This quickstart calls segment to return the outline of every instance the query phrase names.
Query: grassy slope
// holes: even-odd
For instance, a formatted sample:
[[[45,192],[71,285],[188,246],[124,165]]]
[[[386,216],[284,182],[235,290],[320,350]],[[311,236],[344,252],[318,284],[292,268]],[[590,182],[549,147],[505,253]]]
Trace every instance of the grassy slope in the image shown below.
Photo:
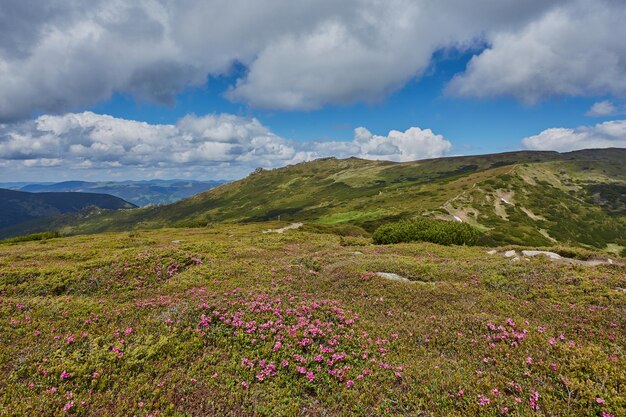
[[[341,246],[338,236],[291,231],[283,235],[260,233],[272,223],[193,229],[171,229],[73,237],[0,246],[0,415],[155,415],[166,416],[217,415],[327,415],[499,415],[506,406],[512,415],[597,416],[604,411],[614,416],[626,415],[626,292],[626,267],[617,265],[593,267],[558,265],[539,259],[514,263],[504,257],[485,255],[485,249],[416,244],[384,246]],[[392,283],[371,274],[378,271],[392,272],[427,283]],[[347,356],[328,366],[333,354],[320,352],[319,344],[332,347]],[[281,313],[284,324],[307,324],[289,334],[272,311]],[[276,375],[263,375],[260,361],[265,360],[265,370],[276,364]],[[312,381],[298,371],[298,365],[313,373]],[[531,397],[537,392],[537,411],[531,408]],[[295,353],[305,358],[307,364],[296,364]],[[231,314],[244,319],[239,328]],[[325,334],[309,334],[321,328]]]
[[[349,223],[361,226],[372,232],[381,223],[422,215],[451,219],[457,216],[487,232],[491,244],[506,244],[550,245],[558,242],[603,248],[610,244],[617,250],[626,244],[626,208],[620,200],[626,181],[626,149],[610,149],[559,154],[554,152],[521,152],[398,163],[360,160],[353,158],[345,160],[326,159],[259,173],[169,206],[94,216],[62,230],[71,233],[84,233],[170,226],[203,226],[215,222],[247,222],[281,218],[285,220],[313,220],[325,223]]]

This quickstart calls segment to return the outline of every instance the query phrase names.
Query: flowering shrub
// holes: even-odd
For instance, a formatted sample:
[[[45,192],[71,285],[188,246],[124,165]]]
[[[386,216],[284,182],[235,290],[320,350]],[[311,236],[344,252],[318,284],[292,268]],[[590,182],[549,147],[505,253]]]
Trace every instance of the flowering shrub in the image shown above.
[[[318,233],[262,234],[263,224],[192,230],[141,231],[130,241],[127,234],[72,237],[0,247],[0,366],[5,375],[0,381],[0,414],[79,416],[97,415],[162,416],[197,415],[358,415],[365,416],[444,415],[534,415],[614,417],[626,415],[625,304],[626,266],[618,264],[594,267],[536,262],[513,263],[502,257],[487,257],[483,249],[419,244],[392,246],[343,246],[337,237]],[[390,281],[376,274],[380,271],[398,272],[419,282]]]

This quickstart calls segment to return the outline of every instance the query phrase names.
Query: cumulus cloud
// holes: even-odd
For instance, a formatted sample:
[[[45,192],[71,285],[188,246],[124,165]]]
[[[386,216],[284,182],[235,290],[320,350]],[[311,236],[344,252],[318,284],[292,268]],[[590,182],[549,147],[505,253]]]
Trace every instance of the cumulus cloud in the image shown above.
[[[139,177],[160,177],[237,178],[258,167],[271,168],[327,156],[404,161],[442,156],[451,150],[453,144],[430,130],[413,127],[404,132],[392,131],[386,136],[375,135],[363,127],[357,128],[352,141],[323,141],[301,142],[279,137],[257,119],[225,114],[212,114],[203,116],[187,115],[173,124],[151,124],[88,112],[59,115],[43,115],[31,121],[0,125],[0,165],[15,170],[27,168],[58,168],[57,172],[81,169],[80,177],[102,171]]]
[[[536,150],[544,150],[567,151],[583,149],[617,147],[626,148],[626,120],[616,120],[597,124],[594,126],[584,126],[573,129],[567,128],[556,128],[546,129],[537,135],[525,138],[521,141],[527,149]]]
[[[378,100],[426,71],[435,51],[448,48],[467,50],[485,44],[489,47],[470,62],[466,72],[454,79],[447,91],[463,96],[513,95],[529,102],[551,95],[626,94],[626,30],[623,24],[626,12],[622,2],[613,0],[474,0],[388,0],[315,0],[295,1],[203,0],[95,0],[87,2],[54,0],[5,0],[0,11],[0,122],[27,118],[34,113],[61,113],[82,108],[109,98],[114,92],[130,93],[140,100],[171,104],[182,89],[205,84],[207,77],[228,74],[235,64],[244,66],[244,75],[226,92],[229,99],[260,107],[288,110],[313,109],[326,105]]]
[[[342,158],[353,156],[365,159],[378,160],[388,160],[401,162],[440,157],[448,153],[452,148],[452,144],[441,135],[436,135],[429,129],[421,129],[417,127],[412,127],[403,132],[395,130],[390,131],[387,136],[375,135],[363,127],[357,127],[354,132],[354,140],[346,142],[335,141],[321,142],[315,142],[309,146],[315,156],[336,156]]]
[[[594,103],[590,109],[584,114],[592,117],[601,117],[615,115],[618,111],[616,107],[612,102],[608,100],[598,102]]]
[[[622,40],[626,38],[626,9],[623,2],[611,0],[573,0],[563,2],[520,28],[490,32],[487,36],[488,48],[471,59],[465,72],[456,76],[449,84],[447,90],[450,94],[469,97],[514,96],[530,104],[549,96],[588,96],[610,94],[626,97],[626,44]]]

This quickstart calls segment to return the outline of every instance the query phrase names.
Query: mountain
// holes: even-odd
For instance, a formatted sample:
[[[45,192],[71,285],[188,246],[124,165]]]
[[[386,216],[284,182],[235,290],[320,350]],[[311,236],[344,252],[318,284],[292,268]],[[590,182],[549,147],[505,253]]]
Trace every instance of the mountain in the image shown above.
[[[113,195],[139,206],[172,203],[218,186],[226,182],[222,180],[206,181],[180,180],[149,180],[147,181],[109,181],[101,182],[69,181],[57,183],[25,184],[18,189],[22,191],[33,192],[78,192],[101,193]]]
[[[33,193],[4,189],[0,189],[0,236],[14,234],[5,230],[20,230],[21,225],[27,228],[30,222],[38,221],[46,227],[55,217],[70,213],[78,213],[89,208],[96,208],[110,210],[126,209],[135,208],[136,206],[117,197],[105,194],[60,192],[40,193]]]
[[[527,151],[475,156],[454,157],[399,163],[384,161],[327,158],[271,170],[259,170],[244,179],[224,185],[171,205],[95,215],[74,224],[64,225],[63,231],[73,233],[91,233],[103,231],[172,226],[202,226],[216,222],[251,222],[269,220],[300,221],[304,220],[328,224],[350,224],[359,226],[371,232],[384,223],[419,216],[461,221],[474,225],[485,233],[485,244],[515,244],[541,246],[560,244],[593,247],[618,251],[626,244],[626,149],[600,149],[564,153]]]

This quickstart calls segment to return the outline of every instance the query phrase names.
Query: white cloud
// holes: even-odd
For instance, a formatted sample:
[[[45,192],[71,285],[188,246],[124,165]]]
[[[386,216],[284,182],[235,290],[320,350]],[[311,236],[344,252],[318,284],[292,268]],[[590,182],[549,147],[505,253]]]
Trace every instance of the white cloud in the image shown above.
[[[452,148],[452,144],[441,135],[436,135],[429,129],[421,129],[417,127],[412,127],[403,132],[395,130],[390,131],[387,136],[375,135],[363,127],[355,128],[353,140],[348,142],[334,141],[313,143],[310,147],[317,156],[334,156],[342,158],[353,156],[365,159],[378,160],[388,160],[401,162],[440,157],[448,153]]]
[[[614,115],[618,113],[618,110],[612,102],[608,100],[598,102],[594,103],[590,109],[586,113],[587,116],[596,117],[601,117]]]
[[[536,150],[544,150],[567,151],[583,149],[617,147],[626,148],[626,119],[606,122],[592,126],[584,126],[573,129],[565,128],[556,128],[546,129],[537,135],[525,138],[521,141],[527,149]]]
[[[626,9],[622,1],[600,0],[571,0],[561,4],[521,27],[488,33],[486,37],[489,47],[471,60],[465,73],[457,75],[449,84],[447,90],[450,94],[469,97],[514,96],[530,104],[549,96],[589,96],[609,94],[626,97],[626,45],[623,41],[626,37]]]
[[[392,131],[386,136],[375,135],[362,127],[355,129],[354,139],[350,141],[300,142],[283,138],[275,134],[257,119],[225,114],[199,116],[187,115],[174,124],[151,124],[87,112],[61,115],[44,115],[30,121],[1,125],[0,130],[0,163],[16,171],[26,168],[58,168],[57,175],[62,171],[81,170],[81,174],[73,174],[82,177],[105,170],[137,177],[151,177],[157,172],[169,177],[226,178],[237,178],[258,167],[271,168],[327,156],[404,161],[442,156],[452,149],[452,143],[428,129],[410,128],[404,132]]]
[[[244,65],[245,73],[227,93],[228,98],[255,106],[290,110],[318,108],[325,105],[376,101],[426,71],[435,51],[448,48],[466,49],[485,44],[490,47],[472,60],[466,72],[453,80],[448,91],[463,96],[513,95],[529,102],[551,95],[626,94],[626,25],[626,9],[619,0],[474,0],[388,0],[320,0],[251,2],[247,0],[139,0],[130,2],[122,0],[64,1],[34,0],[29,2],[9,1],[0,12],[0,120],[11,121],[27,118],[34,112],[61,113],[82,108],[109,98],[114,92],[129,93],[142,100],[171,104],[183,88],[205,84],[207,77],[227,74],[235,64]]]

